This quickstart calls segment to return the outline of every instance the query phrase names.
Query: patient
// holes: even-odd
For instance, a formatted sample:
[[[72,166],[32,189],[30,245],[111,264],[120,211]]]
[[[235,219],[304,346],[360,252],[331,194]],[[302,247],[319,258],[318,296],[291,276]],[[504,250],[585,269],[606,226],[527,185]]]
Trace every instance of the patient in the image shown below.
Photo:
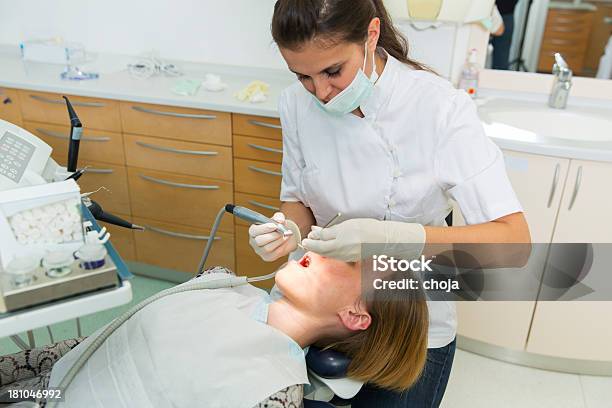
[[[202,406],[288,407],[301,405],[302,385],[307,382],[303,348],[313,344],[329,345],[348,354],[352,359],[348,376],[389,389],[406,390],[418,379],[426,361],[428,317],[426,302],[413,292],[407,292],[405,301],[381,300],[371,293],[366,303],[361,286],[360,264],[336,261],[309,252],[299,262],[291,261],[278,271],[275,282],[284,296],[274,302],[266,292],[249,285],[233,288],[186,292],[168,296],[149,305],[132,317],[99,348],[81,370],[66,392],[66,406],[80,406],[97,400],[99,406],[151,407],[156,406],[191,406],[196,401]],[[55,386],[83,348],[82,343],[55,364],[49,386]],[[222,268],[215,268],[197,279],[215,279],[222,276],[214,272],[230,272]],[[207,332],[214,326],[215,333]]]

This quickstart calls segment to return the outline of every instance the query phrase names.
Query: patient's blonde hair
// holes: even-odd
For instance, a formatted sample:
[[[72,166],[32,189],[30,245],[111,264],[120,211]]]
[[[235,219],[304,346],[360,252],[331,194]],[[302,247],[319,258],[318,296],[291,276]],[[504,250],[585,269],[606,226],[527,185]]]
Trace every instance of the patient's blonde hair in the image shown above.
[[[419,378],[425,366],[427,354],[428,324],[428,307],[422,292],[404,289],[399,297],[395,293],[391,299],[389,293],[373,290],[366,299],[362,299],[372,319],[369,328],[341,341],[333,343],[330,347],[347,354],[352,360],[348,370],[348,375],[353,378],[376,385],[389,390],[402,391],[409,389]]]

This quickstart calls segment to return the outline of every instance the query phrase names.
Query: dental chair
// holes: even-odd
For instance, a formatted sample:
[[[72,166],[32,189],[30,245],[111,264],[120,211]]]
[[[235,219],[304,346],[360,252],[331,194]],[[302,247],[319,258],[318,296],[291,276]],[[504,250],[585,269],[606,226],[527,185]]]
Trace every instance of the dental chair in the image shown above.
[[[352,398],[358,393],[363,385],[362,382],[348,378],[347,373],[351,360],[343,353],[329,349],[325,350],[311,345],[306,356],[306,362],[308,369],[308,375],[311,385],[310,387],[305,387],[304,408],[332,408],[338,406],[349,406]]]

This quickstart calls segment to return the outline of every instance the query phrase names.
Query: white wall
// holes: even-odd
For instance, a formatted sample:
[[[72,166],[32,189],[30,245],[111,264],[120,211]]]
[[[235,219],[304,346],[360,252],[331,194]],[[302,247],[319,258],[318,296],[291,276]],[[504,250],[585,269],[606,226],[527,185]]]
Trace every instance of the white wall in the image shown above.
[[[132,55],[157,50],[163,58],[263,67],[284,68],[285,64],[272,42],[270,31],[270,23],[275,0],[92,0],[0,0],[0,43],[16,44],[25,39],[61,37],[68,41],[77,41],[83,43],[87,50]]]
[[[285,64],[271,39],[270,24],[275,0],[70,0],[0,0],[0,44],[17,44],[25,39],[61,37],[65,40],[83,43],[88,51],[135,55],[156,50],[162,58],[272,68],[285,68]],[[402,30],[407,36],[411,46],[411,56],[431,66],[440,74],[448,78],[455,77],[465,60],[470,34],[470,28],[446,24],[437,29],[412,28],[409,23],[401,23]]]

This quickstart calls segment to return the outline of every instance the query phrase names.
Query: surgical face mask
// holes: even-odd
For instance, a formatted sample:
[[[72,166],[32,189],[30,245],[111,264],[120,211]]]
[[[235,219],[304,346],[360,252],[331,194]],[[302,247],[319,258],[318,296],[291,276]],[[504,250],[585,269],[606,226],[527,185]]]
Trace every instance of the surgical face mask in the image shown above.
[[[355,110],[370,96],[373,87],[378,78],[376,70],[376,63],[374,53],[372,54],[373,68],[370,78],[367,77],[364,71],[367,60],[367,41],[365,47],[365,54],[363,68],[360,68],[351,84],[327,103],[322,103],[314,94],[313,96],[319,106],[326,112],[334,116],[343,116]]]

